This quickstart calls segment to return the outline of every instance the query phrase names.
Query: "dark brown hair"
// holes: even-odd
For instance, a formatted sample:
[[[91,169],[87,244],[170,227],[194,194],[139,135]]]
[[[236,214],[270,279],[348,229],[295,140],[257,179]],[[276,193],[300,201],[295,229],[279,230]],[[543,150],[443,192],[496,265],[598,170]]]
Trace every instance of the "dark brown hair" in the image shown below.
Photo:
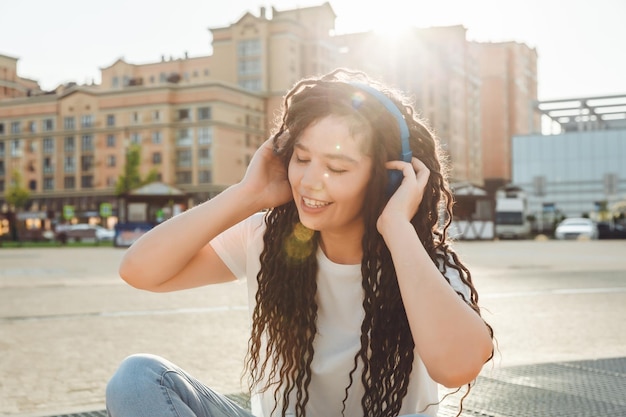
[[[362,211],[365,229],[362,241],[363,258],[361,264],[364,318],[361,327],[361,347],[354,359],[354,365],[350,375],[350,386],[358,379],[366,391],[362,400],[363,416],[397,417],[407,391],[414,358],[414,343],[402,301],[390,253],[376,227],[376,223],[389,198],[385,192],[388,177],[385,162],[400,158],[400,133],[397,121],[381,103],[349,83],[355,81],[368,84],[385,94],[397,105],[409,127],[411,152],[429,168],[430,174],[422,202],[411,223],[433,262],[443,269],[452,268],[458,271],[462,280],[470,289],[469,305],[479,314],[478,297],[468,269],[463,265],[449,245],[447,233],[452,217],[453,197],[448,185],[446,161],[433,134],[418,117],[406,97],[370,79],[363,73],[339,69],[321,77],[302,80],[286,94],[283,104],[283,113],[274,136],[275,150],[288,167],[295,140],[312,123],[328,116],[341,117],[347,121],[353,134],[364,134],[369,148],[365,150],[373,160],[371,177],[366,190],[366,206]],[[272,386],[258,388],[272,391],[277,403],[282,400],[282,416],[287,411],[290,394],[295,393],[296,416],[305,416],[311,373],[310,367],[314,354],[313,343],[316,333],[317,250],[320,233],[311,231],[300,225],[296,205],[292,201],[268,211],[265,217],[266,225],[256,299],[246,367],[250,374],[251,390],[262,380],[278,381]],[[360,361],[363,365],[363,375],[354,375]],[[345,390],[344,405],[348,395],[349,385]]]

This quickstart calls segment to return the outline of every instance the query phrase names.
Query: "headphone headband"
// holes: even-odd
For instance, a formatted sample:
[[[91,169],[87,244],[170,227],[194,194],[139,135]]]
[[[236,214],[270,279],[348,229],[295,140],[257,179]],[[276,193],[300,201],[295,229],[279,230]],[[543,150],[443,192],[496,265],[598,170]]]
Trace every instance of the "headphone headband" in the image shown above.
[[[412,155],[409,143],[409,130],[403,115],[393,101],[380,91],[366,84],[357,82],[349,82],[348,84],[363,91],[364,91],[381,103],[396,119],[400,132],[402,150],[401,151],[400,160],[411,163]]]

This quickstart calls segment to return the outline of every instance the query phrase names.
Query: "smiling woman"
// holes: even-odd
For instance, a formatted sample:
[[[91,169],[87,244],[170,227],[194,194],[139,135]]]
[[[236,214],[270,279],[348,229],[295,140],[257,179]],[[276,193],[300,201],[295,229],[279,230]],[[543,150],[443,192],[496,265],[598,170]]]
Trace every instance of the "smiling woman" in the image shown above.
[[[187,417],[217,415],[244,417],[408,416],[436,416],[439,402],[438,384],[456,388],[471,384],[493,352],[492,328],[481,318],[478,297],[469,272],[449,244],[448,237],[453,202],[437,138],[423,123],[403,94],[373,80],[363,73],[338,69],[323,76],[301,79],[283,98],[283,114],[272,135],[256,152],[241,181],[209,200],[152,228],[131,246],[120,264],[120,275],[132,286],[161,293],[240,279],[248,283],[251,326],[245,368],[251,395],[251,411],[240,407],[163,358],[150,355],[133,355],[124,361],[107,386],[107,407],[111,417],[180,415]],[[388,187],[397,177],[391,173],[399,173],[398,187]]]

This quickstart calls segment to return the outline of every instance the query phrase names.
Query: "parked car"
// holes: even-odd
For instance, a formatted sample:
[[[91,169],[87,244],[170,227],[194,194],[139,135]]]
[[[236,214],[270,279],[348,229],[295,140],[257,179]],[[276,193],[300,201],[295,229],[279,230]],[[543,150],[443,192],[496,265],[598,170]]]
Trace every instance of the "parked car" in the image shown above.
[[[598,230],[598,239],[626,239],[626,226],[618,223],[600,222],[597,224]]]
[[[69,225],[59,225],[56,229],[57,239],[61,241],[73,240],[77,241],[84,240],[94,240],[98,242],[105,241],[113,241],[116,232],[98,225],[92,225],[84,223],[79,224]]]
[[[555,230],[555,238],[560,240],[569,239],[598,239],[598,234],[599,236],[597,225],[593,220],[586,218],[566,218],[558,224]]]

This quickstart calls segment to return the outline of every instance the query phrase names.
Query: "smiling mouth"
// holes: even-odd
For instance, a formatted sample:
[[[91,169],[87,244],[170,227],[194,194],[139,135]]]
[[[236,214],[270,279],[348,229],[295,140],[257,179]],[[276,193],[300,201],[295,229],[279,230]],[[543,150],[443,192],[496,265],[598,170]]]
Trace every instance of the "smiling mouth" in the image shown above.
[[[326,202],[324,202],[307,198],[303,197],[302,198],[305,206],[312,208],[319,208],[327,206],[331,204],[332,203]]]

